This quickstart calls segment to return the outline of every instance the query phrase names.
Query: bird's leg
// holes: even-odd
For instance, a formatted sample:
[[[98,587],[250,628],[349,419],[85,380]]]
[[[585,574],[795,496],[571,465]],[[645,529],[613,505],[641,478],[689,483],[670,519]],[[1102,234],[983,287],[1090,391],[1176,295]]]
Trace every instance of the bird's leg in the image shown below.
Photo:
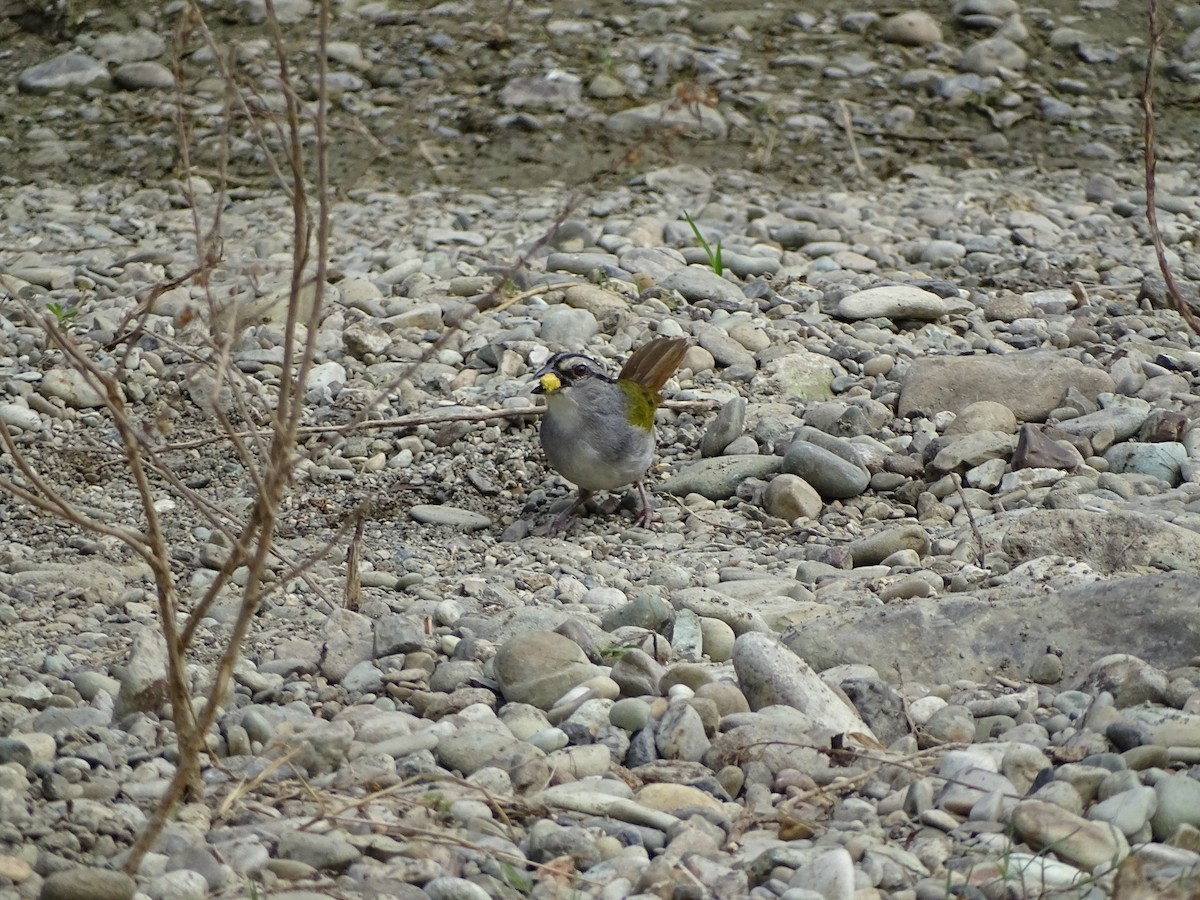
[[[648,527],[658,519],[657,513],[651,503],[643,482],[639,480],[636,485],[640,500],[641,508],[638,518],[638,524],[642,527]]]
[[[572,523],[575,514],[592,496],[593,492],[580,488],[577,500],[569,507],[553,519],[550,530],[550,535],[557,535],[566,531]]]

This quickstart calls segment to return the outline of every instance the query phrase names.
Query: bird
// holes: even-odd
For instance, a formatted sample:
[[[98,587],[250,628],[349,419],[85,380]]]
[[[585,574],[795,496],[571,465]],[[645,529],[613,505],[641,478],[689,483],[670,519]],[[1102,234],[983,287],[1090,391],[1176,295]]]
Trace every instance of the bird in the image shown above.
[[[680,365],[690,343],[685,337],[655,338],[632,353],[614,380],[599,363],[587,356],[572,352],[555,353],[534,375],[539,380],[532,392],[546,396],[546,411],[539,428],[540,441],[550,467],[579,488],[578,500],[552,521],[551,534],[559,534],[568,528],[577,510],[598,490],[613,490],[629,484],[636,485],[641,505],[638,524],[646,528],[656,517],[643,483],[655,452],[654,413],[661,401],[659,391]]]

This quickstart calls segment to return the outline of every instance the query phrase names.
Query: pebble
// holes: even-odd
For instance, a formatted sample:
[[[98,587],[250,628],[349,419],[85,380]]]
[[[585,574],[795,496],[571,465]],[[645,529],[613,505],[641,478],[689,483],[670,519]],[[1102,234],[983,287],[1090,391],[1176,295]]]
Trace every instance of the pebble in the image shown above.
[[[1087,3],[1085,20],[1004,0],[964,0],[945,12],[806,9],[784,15],[802,42],[758,40],[785,21],[768,9],[677,15],[671,4],[633,4],[614,20],[519,7],[500,30],[465,36],[466,6],[445,3],[418,23],[384,3],[348,4],[328,48],[334,116],[387,125],[416,96],[425,132],[356,175],[356,132],[337,126],[337,194],[327,295],[306,393],[302,459],[268,562],[269,585],[209,737],[215,758],[134,879],[112,871],[165,791],[177,759],[151,573],[112,538],[67,532],[14,506],[0,563],[1,872],[13,895],[199,897],[236,892],[247,878],[293,900],[325,893],[477,897],[560,891],[557,865],[598,896],[928,897],[993,890],[1017,866],[1030,893],[1109,892],[1109,864],[1133,847],[1150,885],[1200,878],[1191,767],[1200,759],[1196,667],[1187,629],[1197,591],[1196,339],[1166,303],[1141,221],[1141,174],[1104,137],[1138,130],[1121,78],[1140,63],[1137,42],[1109,39],[1116,4]],[[283,195],[260,180],[258,142],[224,111],[210,51],[197,45],[178,88],[198,123],[194,173],[163,180],[152,149],[174,141],[175,77],[153,17],[115,22],[101,3],[61,44],[14,41],[2,68],[22,100],[22,127],[0,141],[0,153],[22,154],[0,186],[12,251],[0,279],[8,293],[58,314],[190,491],[237,519],[257,494],[237,451],[214,437],[213,411],[247,413],[207,374],[204,296],[230,298],[230,359],[264,423],[283,376],[282,305],[293,238]],[[528,376],[559,347],[591,353],[611,371],[653,333],[690,338],[683,369],[667,383],[652,474],[663,522],[638,530],[604,497],[565,537],[532,528],[560,487],[537,451]],[[100,397],[18,309],[0,311],[1,419],[43,474],[103,524],[144,523]],[[152,476],[180,594],[191,610],[231,553],[224,526],[194,513]],[[210,659],[230,640],[244,567],[198,621],[187,674],[197,710]],[[1160,166],[1159,208],[1171,254],[1195,207],[1195,164],[1177,151]],[[225,241],[217,267],[160,295],[146,317],[126,321],[138,303],[192,268],[194,217],[220,200]],[[574,141],[590,127],[652,138],[607,179]],[[277,0],[309,109],[312,0]],[[240,70],[266,109],[284,100],[266,44],[241,41]],[[385,60],[362,34],[415,27],[412,55]],[[928,143],[922,129],[983,97],[988,115],[956,119],[956,141]],[[227,130],[234,178],[225,191],[203,140]],[[1164,65],[1186,83],[1196,40],[1164,43]],[[243,0],[220,28],[261,30],[267,7]],[[358,542],[338,531],[367,496],[373,502]],[[682,215],[687,212],[723,255],[719,274]],[[358,563],[357,609],[344,608],[346,565]],[[848,149],[839,104],[845,98],[859,144]],[[495,83],[463,106],[456,84]],[[452,422],[483,408],[514,417]],[[326,813],[360,810],[370,829]],[[418,859],[404,841],[433,832]],[[1015,139],[1032,120],[1044,143]],[[806,154],[827,161],[794,178]]]

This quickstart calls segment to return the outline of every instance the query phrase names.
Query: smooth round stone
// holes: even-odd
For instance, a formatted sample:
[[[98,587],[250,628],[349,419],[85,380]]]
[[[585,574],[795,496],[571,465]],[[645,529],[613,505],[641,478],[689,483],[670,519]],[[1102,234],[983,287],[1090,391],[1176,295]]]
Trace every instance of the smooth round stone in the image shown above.
[[[854,863],[850,853],[845,848],[839,847],[824,852],[799,867],[789,881],[789,886],[807,888],[823,898],[853,898],[856,892]]]
[[[718,275],[712,269],[694,265],[690,265],[671,274],[660,282],[660,288],[677,291],[686,300],[693,303],[714,300],[727,302],[739,307],[747,301],[742,292],[737,286]]]
[[[959,66],[963,71],[982,75],[992,75],[1004,70],[1022,71],[1029,60],[1026,52],[1011,40],[998,36],[985,39],[967,48],[959,61]]]
[[[728,661],[732,656],[733,646],[736,634],[733,629],[725,622],[712,617],[700,616],[699,620],[702,652],[710,661],[718,663]]]
[[[812,719],[818,726],[829,728],[837,732],[860,731],[869,735],[871,731],[854,710],[820,678],[806,662],[768,634],[749,632],[738,637],[734,644],[733,664],[741,688],[752,709],[760,710],[767,706],[782,705],[798,710]]]
[[[867,489],[871,477],[867,470],[822,447],[804,440],[795,440],[789,447],[782,463],[784,472],[801,478],[824,498],[831,500],[855,497]]]
[[[92,87],[105,88],[112,82],[107,67],[101,62],[82,52],[73,50],[59,55],[23,70],[17,78],[18,89],[24,93],[45,94],[57,91],[82,91]]]
[[[895,357],[889,354],[880,354],[870,358],[863,366],[863,374],[870,376],[881,376],[889,374],[895,366],[896,362]]]
[[[1183,774],[1168,774],[1157,781],[1154,787],[1157,797],[1157,807],[1151,819],[1151,825],[1154,838],[1159,841],[1165,841],[1172,837],[1180,826],[1200,827],[1200,781]]]
[[[41,427],[41,417],[38,412],[21,403],[5,403],[0,405],[0,423],[26,431],[35,432],[39,431]]]
[[[180,869],[159,875],[147,886],[146,893],[152,900],[204,900],[209,894],[209,887],[204,875],[197,871],[186,869]]]
[[[976,733],[975,720],[970,711],[964,707],[956,705],[948,705],[934,712],[924,726],[930,737],[940,742],[953,743],[969,743],[974,741]]]
[[[546,753],[565,748],[569,742],[568,735],[556,726],[540,730],[529,737],[529,743]]]
[[[636,698],[623,698],[615,702],[609,711],[609,720],[613,725],[631,733],[639,731],[648,723],[650,715],[649,705],[643,700]]]
[[[853,320],[876,318],[934,320],[946,314],[947,308],[944,300],[936,294],[923,289],[907,285],[886,285],[860,291],[846,296],[839,302],[837,313],[839,317]]]
[[[1183,444],[1178,442],[1147,443],[1128,441],[1109,448],[1103,455],[1113,473],[1132,473],[1151,476],[1172,485],[1179,484],[1181,477],[1181,468],[1187,459],[1187,451]]]
[[[935,267],[947,267],[955,264],[966,256],[966,248],[961,244],[955,241],[943,240],[930,240],[921,251],[921,261]]]
[[[171,70],[160,63],[152,61],[135,61],[119,65],[113,74],[113,79],[117,86],[127,90],[168,90],[174,87],[175,81]]]
[[[656,746],[662,758],[673,760],[700,761],[708,750],[710,745],[700,713],[687,702],[672,702],[659,722],[655,732]]]
[[[688,785],[660,782],[645,785],[634,795],[637,802],[644,806],[657,811],[673,813],[688,807],[698,807],[721,811],[721,802],[710,794],[698,788]]]
[[[716,705],[718,713],[722,716],[732,715],[750,711],[749,702],[738,686],[728,681],[721,680],[700,685],[695,691],[695,698],[712,701]]]
[[[1127,837],[1135,835],[1145,827],[1157,809],[1158,799],[1154,788],[1146,786],[1138,786],[1096,803],[1087,812],[1087,819],[1106,822],[1116,827]]]
[[[137,888],[134,880],[123,872],[85,866],[78,866],[49,875],[42,884],[38,900],[131,900]]]
[[[1038,800],[1023,800],[1017,804],[1012,813],[1012,824],[1017,833],[1035,849],[1052,848],[1055,855],[1088,871],[1101,864],[1118,861],[1128,855],[1129,847],[1122,833],[1105,822],[1092,822],[1055,805]]]
[[[543,317],[539,336],[548,346],[577,350],[583,349],[590,338],[598,332],[599,325],[594,314],[588,310],[561,305],[550,308]]]
[[[1053,653],[1048,653],[1038,658],[1030,668],[1030,679],[1033,683],[1047,685],[1055,684],[1062,680],[1064,669],[1061,657]]]
[[[766,511],[771,515],[789,522],[799,518],[816,519],[823,508],[823,502],[819,493],[800,476],[784,472],[772,479],[764,493],[763,501]]]
[[[547,711],[565,692],[593,677],[597,672],[577,643],[557,633],[544,631],[521,634],[507,640],[497,653],[494,662],[495,673],[501,692],[508,701],[526,703]]]
[[[470,510],[444,505],[418,504],[410,508],[409,513],[414,520],[423,524],[451,527],[474,531],[490,527],[492,523],[488,517]]]
[[[884,40],[906,46],[925,46],[942,41],[942,31],[939,23],[931,14],[921,10],[910,10],[890,17],[883,23],[882,34]]]
[[[851,558],[855,567],[873,566],[901,551],[910,550],[923,557],[929,553],[930,541],[928,532],[921,525],[911,524],[893,528],[887,528],[866,537],[855,540],[848,547]]]
[[[440,876],[429,881],[423,885],[424,893],[433,900],[490,900],[490,895],[483,887],[463,878],[444,876]]]
[[[764,478],[779,472],[783,460],[776,456],[754,455],[735,455],[702,460],[685,467],[675,475],[660,483],[661,492],[683,497],[694,492],[713,501],[725,500],[735,495],[740,484],[748,478]]]

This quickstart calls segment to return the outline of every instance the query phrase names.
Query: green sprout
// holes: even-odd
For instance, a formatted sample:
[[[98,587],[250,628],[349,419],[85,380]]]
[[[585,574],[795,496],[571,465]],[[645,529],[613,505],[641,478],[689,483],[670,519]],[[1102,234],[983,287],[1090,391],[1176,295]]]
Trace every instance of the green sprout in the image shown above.
[[[47,305],[47,309],[55,318],[59,327],[64,328],[69,325],[79,312],[78,307],[67,308],[57,302],[52,302]]]
[[[703,236],[700,230],[690,215],[685,211],[684,217],[707,256],[710,266],[716,274],[722,275],[724,268],[722,261],[721,246],[721,240],[717,241],[714,247],[709,244]]]

